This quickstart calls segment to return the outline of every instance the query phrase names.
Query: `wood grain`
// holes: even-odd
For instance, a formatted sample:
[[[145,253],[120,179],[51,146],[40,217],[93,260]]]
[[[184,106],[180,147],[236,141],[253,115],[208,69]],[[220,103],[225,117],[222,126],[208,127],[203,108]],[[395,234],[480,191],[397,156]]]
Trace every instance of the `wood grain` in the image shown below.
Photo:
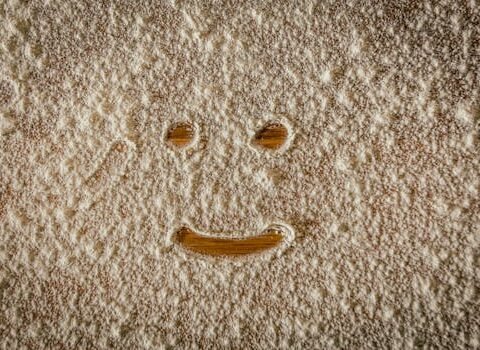
[[[281,123],[269,123],[256,133],[253,141],[256,145],[273,150],[280,148],[285,142],[288,135],[287,129]],[[192,142],[194,133],[192,126],[186,123],[179,123],[170,128],[167,133],[167,140],[178,147],[184,147]]]
[[[167,131],[167,140],[177,147],[186,147],[192,142],[194,133],[192,126],[186,123],[180,123],[175,125]]]
[[[264,148],[274,150],[279,148],[285,143],[288,133],[287,129],[283,125],[279,123],[272,123],[265,126],[260,130],[256,134],[254,140],[255,144]]]
[[[279,245],[283,240],[283,236],[280,231],[272,229],[266,231],[260,235],[242,239],[237,239],[217,238],[198,234],[187,227],[182,227],[176,234],[176,239],[184,248],[199,254],[213,256],[231,256],[235,257],[258,253],[271,249]]]

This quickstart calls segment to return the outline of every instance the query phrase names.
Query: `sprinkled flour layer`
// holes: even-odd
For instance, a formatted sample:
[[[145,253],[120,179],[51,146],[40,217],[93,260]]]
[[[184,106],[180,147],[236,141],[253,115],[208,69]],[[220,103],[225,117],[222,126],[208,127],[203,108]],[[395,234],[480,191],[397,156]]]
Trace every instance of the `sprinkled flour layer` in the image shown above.
[[[47,349],[226,348],[480,348],[479,320],[480,164],[479,160],[480,4],[476,1],[384,1],[366,2],[312,1],[222,1],[218,2],[170,1],[33,1],[7,0],[0,3],[0,347]],[[287,224],[294,233],[287,246],[275,253],[239,260],[201,258],[177,249],[170,233],[185,223],[203,233],[248,237],[275,223]],[[258,148],[251,140],[274,122],[284,126],[285,144],[275,149]],[[192,136],[187,147],[172,147],[166,136],[175,125],[187,125]]]

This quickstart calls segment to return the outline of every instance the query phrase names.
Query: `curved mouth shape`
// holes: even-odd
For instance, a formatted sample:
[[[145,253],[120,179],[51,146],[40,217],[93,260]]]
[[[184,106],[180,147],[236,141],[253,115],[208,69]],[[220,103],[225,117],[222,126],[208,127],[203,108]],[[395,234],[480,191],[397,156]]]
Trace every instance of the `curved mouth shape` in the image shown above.
[[[203,255],[219,257],[238,257],[253,254],[258,254],[270,250],[279,246],[285,241],[285,229],[279,225],[275,225],[264,230],[260,235],[244,238],[229,238],[199,234],[185,226],[176,231],[174,235],[174,241],[185,249]]]

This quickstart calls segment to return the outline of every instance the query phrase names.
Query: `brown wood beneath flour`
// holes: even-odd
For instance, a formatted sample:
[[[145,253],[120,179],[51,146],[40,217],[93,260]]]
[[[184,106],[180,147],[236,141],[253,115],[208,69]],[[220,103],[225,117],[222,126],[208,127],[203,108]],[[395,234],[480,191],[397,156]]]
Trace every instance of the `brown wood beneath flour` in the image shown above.
[[[280,148],[285,142],[287,138],[288,132],[286,128],[282,124],[278,123],[270,123],[265,126],[259,131],[255,134],[254,142],[255,144],[264,148],[274,150]]]
[[[285,142],[288,135],[287,129],[281,123],[269,123],[256,133],[252,143],[267,149],[275,150],[280,148]],[[189,145],[193,141],[194,131],[193,127],[186,123],[179,123],[170,128],[167,133],[167,140],[176,146],[181,148]]]
[[[186,227],[182,227],[176,234],[176,239],[184,248],[199,254],[213,256],[241,256],[258,253],[271,249],[279,245],[283,241],[283,236],[280,232],[273,229],[266,231],[260,235],[242,239],[237,239],[217,238],[198,234]]]
[[[179,123],[170,128],[167,133],[167,140],[177,147],[186,147],[193,141],[194,131],[192,126],[186,123]]]

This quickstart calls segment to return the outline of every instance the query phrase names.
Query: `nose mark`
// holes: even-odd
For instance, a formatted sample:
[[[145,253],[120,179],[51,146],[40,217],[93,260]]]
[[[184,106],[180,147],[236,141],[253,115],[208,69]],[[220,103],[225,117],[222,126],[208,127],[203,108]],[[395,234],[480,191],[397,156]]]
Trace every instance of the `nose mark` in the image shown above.
[[[280,148],[285,142],[287,138],[288,132],[285,126],[280,123],[276,122],[271,122],[266,125],[260,130],[256,133],[253,142],[255,145],[260,146],[266,149],[275,150]]]
[[[284,239],[280,229],[272,228],[267,229],[260,235],[242,239],[233,239],[214,237],[199,234],[187,227],[182,227],[176,232],[175,237],[176,242],[188,250],[199,254],[211,256],[223,256],[238,257],[262,252],[273,248],[279,245]]]
[[[179,123],[172,126],[168,131],[166,137],[169,142],[175,146],[181,148],[188,146],[192,142],[194,134],[194,130],[192,126],[186,123]]]

